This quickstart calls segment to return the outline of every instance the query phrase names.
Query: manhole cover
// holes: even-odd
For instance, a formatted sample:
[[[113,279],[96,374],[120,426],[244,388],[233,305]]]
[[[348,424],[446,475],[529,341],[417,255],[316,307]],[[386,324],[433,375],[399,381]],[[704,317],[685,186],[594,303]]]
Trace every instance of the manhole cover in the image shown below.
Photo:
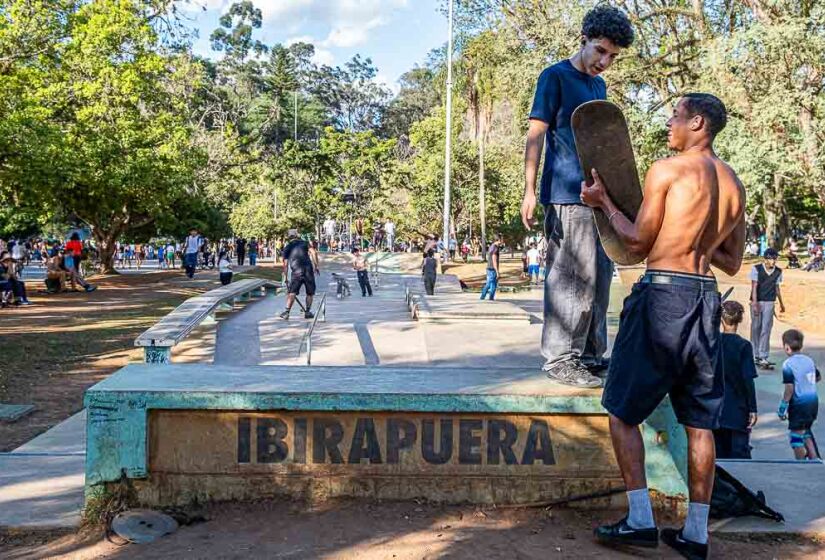
[[[178,525],[175,519],[165,514],[156,511],[139,509],[126,511],[119,514],[112,520],[112,530],[121,537],[133,543],[141,544],[151,542],[162,536],[177,531]]]

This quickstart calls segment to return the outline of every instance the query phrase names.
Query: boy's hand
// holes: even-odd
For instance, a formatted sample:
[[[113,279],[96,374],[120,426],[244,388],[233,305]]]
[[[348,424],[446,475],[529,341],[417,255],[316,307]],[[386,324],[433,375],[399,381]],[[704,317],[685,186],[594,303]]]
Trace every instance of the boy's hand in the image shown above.
[[[789,404],[788,401],[781,400],[777,412],[777,414],[780,420],[787,420],[787,412]]]
[[[756,425],[758,420],[758,416],[757,413],[749,413],[748,426],[748,428],[752,428]]]
[[[786,309],[783,303],[780,302],[780,313],[785,313],[786,311]]]

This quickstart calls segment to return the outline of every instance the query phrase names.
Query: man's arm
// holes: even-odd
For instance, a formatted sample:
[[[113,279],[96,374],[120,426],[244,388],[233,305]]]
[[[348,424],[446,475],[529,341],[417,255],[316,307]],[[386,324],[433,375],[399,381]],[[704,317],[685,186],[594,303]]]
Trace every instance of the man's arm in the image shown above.
[[[672,172],[669,165],[662,160],[653,164],[648,172],[645,181],[643,201],[634,223],[629,220],[618,208],[608,194],[597,171],[592,169],[593,185],[587,186],[586,181],[582,183],[582,202],[591,207],[602,209],[609,218],[611,225],[629,252],[638,257],[646,258],[655,243],[663,222],[665,210],[665,204],[671,183]]]
[[[536,190],[538,173],[546,134],[549,127],[548,123],[537,119],[531,119],[527,135],[525,154],[525,188],[521,212],[522,221],[526,229],[531,229],[533,224],[533,217],[537,202]]]
[[[739,219],[739,222],[732,232],[714,252],[711,257],[711,264],[715,266],[727,274],[733,276],[740,270],[743,260],[746,237],[746,226],[743,212]]]
[[[777,297],[780,307],[780,312],[784,313],[786,309],[783,300],[781,293],[781,285],[778,284],[776,288],[777,293]]]

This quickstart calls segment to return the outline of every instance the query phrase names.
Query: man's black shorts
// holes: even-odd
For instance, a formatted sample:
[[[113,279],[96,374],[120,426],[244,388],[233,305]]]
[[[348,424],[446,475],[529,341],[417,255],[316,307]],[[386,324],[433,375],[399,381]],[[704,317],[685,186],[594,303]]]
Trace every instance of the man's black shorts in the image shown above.
[[[301,269],[297,270],[292,270],[291,277],[288,287],[288,294],[298,294],[302,285],[304,286],[306,296],[313,296],[316,290],[315,275],[313,269]]]
[[[649,271],[633,288],[631,294],[625,299],[618,332],[611,358],[602,404],[612,414],[629,425],[639,425],[654,411],[665,395],[669,394],[678,421],[683,425],[705,429],[718,429],[724,394],[724,379],[721,368],[717,368],[721,321],[720,296],[713,280],[702,276]],[[679,277],[670,284],[648,283],[654,276]]]

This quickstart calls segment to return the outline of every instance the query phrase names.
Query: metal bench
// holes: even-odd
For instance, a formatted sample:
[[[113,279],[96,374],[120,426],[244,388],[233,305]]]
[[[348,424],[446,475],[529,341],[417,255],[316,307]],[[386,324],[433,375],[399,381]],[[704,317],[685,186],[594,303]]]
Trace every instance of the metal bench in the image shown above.
[[[236,301],[248,301],[255,295],[265,295],[267,287],[276,291],[283,284],[271,280],[258,278],[251,278],[241,280],[188,299],[154,325],[136,338],[135,346],[144,348],[144,363],[165,364],[171,362],[171,350],[201,323],[209,318],[213,318],[217,309],[233,306]]]

